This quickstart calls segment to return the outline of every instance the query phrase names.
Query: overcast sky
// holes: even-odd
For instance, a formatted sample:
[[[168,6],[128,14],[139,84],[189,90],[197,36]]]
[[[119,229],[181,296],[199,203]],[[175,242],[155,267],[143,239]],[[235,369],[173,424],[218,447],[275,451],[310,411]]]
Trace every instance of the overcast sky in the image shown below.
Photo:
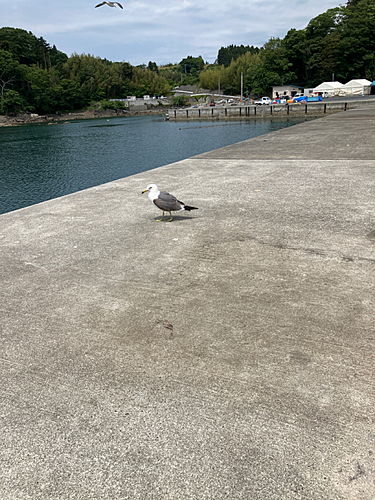
[[[262,0],[174,0],[173,2],[164,0],[149,0],[137,1],[120,0],[123,10],[106,6],[94,8],[100,0],[0,0],[0,27],[6,26],[24,29],[45,40],[70,56],[73,52],[90,54],[114,61],[129,61],[132,65],[147,64],[151,60],[159,65],[171,62],[175,63],[189,55],[196,57],[201,55],[205,61],[213,63],[221,46],[231,45],[252,45],[260,47],[272,37],[284,37],[290,28],[303,29],[312,18],[339,4],[337,0],[274,0],[269,2]]]

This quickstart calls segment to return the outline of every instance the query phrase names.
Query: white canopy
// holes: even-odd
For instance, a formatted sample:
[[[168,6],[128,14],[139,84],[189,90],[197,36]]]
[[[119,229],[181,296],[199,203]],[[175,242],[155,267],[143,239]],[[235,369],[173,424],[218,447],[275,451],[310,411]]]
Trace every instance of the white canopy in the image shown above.
[[[313,92],[327,92],[331,95],[338,95],[338,94],[340,90],[343,86],[343,84],[337,81],[333,81],[331,82],[324,82],[318,86],[313,89]]]
[[[340,95],[354,94],[355,95],[370,94],[370,87],[371,83],[369,80],[365,79],[353,79],[344,85],[340,90]]]

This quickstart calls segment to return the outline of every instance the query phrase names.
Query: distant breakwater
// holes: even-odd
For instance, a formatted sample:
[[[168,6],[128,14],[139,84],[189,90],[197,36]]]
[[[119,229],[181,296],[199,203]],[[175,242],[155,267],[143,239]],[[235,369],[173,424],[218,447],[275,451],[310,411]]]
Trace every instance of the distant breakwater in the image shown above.
[[[328,114],[332,114],[367,105],[368,101],[359,101],[337,102],[332,101],[326,102],[297,103],[280,105],[260,105],[262,106],[251,105],[188,107],[190,108],[172,109],[168,109],[168,116],[169,120],[207,120],[255,119],[259,118],[263,119],[276,118],[280,118],[284,120],[287,118],[297,117],[301,118],[304,115],[311,117],[319,117]]]

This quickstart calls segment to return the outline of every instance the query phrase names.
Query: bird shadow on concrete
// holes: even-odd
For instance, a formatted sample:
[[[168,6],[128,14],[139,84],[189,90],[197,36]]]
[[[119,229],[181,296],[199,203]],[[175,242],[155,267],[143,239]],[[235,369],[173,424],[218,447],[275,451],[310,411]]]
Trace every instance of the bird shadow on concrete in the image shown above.
[[[159,222],[166,223],[164,222],[174,223],[172,222],[177,221],[192,220],[197,218],[198,217],[188,216],[173,216],[173,220],[171,221],[169,221],[169,216],[165,216],[163,221],[159,221],[158,219],[160,219],[160,215],[159,217],[154,217],[154,220]]]

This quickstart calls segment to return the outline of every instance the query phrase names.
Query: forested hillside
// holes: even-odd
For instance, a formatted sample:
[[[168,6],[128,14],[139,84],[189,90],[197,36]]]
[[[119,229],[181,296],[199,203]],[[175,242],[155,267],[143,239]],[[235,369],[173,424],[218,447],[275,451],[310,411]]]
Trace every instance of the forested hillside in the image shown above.
[[[170,86],[165,78],[148,68],[133,67],[127,62],[113,62],[89,55],[74,54],[70,57],[51,46],[42,38],[37,38],[30,32],[20,29],[5,27],[0,30],[0,112],[4,113],[28,110],[43,113],[64,109],[70,110],[86,108],[92,101],[125,97],[129,95],[160,94],[169,92]]]
[[[133,66],[127,62],[114,62],[87,54],[74,54],[69,57],[42,38],[38,38],[23,29],[4,27],[0,29],[0,114],[29,111],[40,113],[87,108],[92,102],[101,102],[103,107],[112,105],[108,99],[125,97],[129,95],[143,96],[144,94],[159,95],[168,93],[177,83],[196,84],[203,88],[216,89],[220,86],[222,92],[232,94],[240,92],[241,73],[244,78],[244,91],[249,95],[269,94],[272,85],[291,83],[306,87],[312,87],[326,80],[336,79],[344,83],[353,78],[375,79],[375,0],[349,0],[346,5],[331,9],[312,19],[303,30],[290,29],[284,38],[272,38],[261,48],[247,45],[220,47],[215,64],[208,64],[200,57],[188,56],[178,63],[158,67],[156,63],[150,61],[148,66]]]
[[[284,38],[272,38],[257,52],[253,50],[241,55],[229,64],[212,66],[200,74],[200,83],[202,87],[217,88],[219,76],[222,91],[228,93],[240,93],[241,71],[244,76],[244,88],[247,93],[255,95],[270,93],[272,85],[291,83],[305,87],[313,87],[325,81],[335,79],[345,83],[354,78],[365,78],[371,81],[375,79],[375,0],[349,0],[347,4],[327,11],[311,20],[304,30],[290,29]]]

